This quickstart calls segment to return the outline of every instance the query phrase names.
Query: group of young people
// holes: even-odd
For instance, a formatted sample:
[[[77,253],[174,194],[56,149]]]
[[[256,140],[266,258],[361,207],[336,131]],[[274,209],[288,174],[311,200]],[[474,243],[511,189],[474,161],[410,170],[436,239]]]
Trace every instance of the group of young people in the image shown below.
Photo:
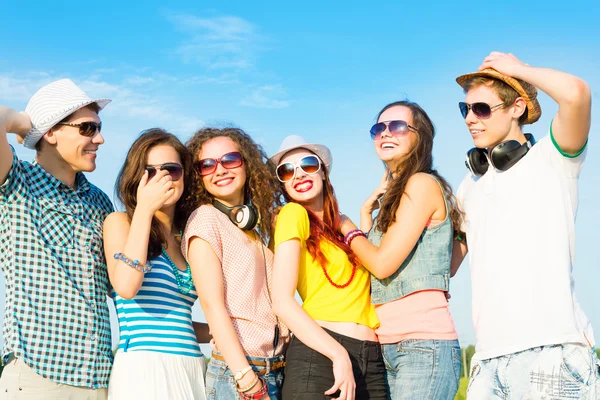
[[[111,100],[90,98],[69,79],[56,81],[38,90],[22,113],[0,106],[0,264],[7,280],[0,395],[8,399],[361,399],[453,399],[458,389],[462,362],[456,330],[448,307],[449,283],[469,250],[477,350],[472,362],[468,394],[469,399],[600,399],[600,363],[595,355],[592,328],[575,297],[572,276],[578,177],[585,158],[591,111],[591,91],[583,80],[563,72],[526,65],[512,55],[493,52],[476,71],[456,78],[467,98],[458,105],[475,144],[467,154],[468,171],[456,194],[433,165],[434,124],[424,110],[412,101],[398,101],[383,107],[370,131],[376,155],[386,165],[378,186],[363,204],[357,224],[341,213],[330,178],[334,158],[329,148],[294,135],[284,138],[278,152],[270,156],[245,132],[237,128],[201,128],[184,144],[174,135],[160,128],[144,130],[129,150],[114,187],[123,212],[114,212],[110,199],[83,175],[96,169],[96,153],[104,141],[99,113]],[[522,130],[541,116],[537,87],[559,104],[547,136],[537,141]],[[120,342],[113,362],[107,295],[114,299],[119,324]],[[26,147],[37,149],[33,163],[19,160],[5,133],[16,133]],[[192,321],[191,307],[198,299],[208,323]],[[210,361],[206,364],[198,343],[211,343]]]

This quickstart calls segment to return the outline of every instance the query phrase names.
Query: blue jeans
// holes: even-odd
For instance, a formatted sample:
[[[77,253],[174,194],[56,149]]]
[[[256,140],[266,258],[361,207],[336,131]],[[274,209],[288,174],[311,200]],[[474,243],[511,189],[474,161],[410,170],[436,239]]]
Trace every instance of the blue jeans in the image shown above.
[[[578,344],[564,344],[558,345],[543,346],[507,355],[485,360],[472,360],[471,367],[471,375],[467,392],[467,398],[475,400],[482,399],[501,399],[505,400],[520,399],[582,399],[595,400],[600,398],[600,363],[593,348]]]
[[[206,376],[206,388],[207,400],[232,400],[239,399],[240,397],[236,388],[235,381],[232,371],[228,367],[225,361],[218,360],[212,357],[207,367]],[[273,371],[269,368],[264,366],[257,366],[252,363],[256,361],[265,362],[269,364],[277,362],[283,361],[284,355],[273,358],[247,357],[247,358],[255,373],[262,371],[266,371],[263,377],[266,381],[268,386],[268,392],[270,399],[277,400],[281,400],[281,390],[283,382],[283,375],[284,367]]]
[[[382,350],[387,372],[387,379],[390,395],[392,400],[408,399],[413,400],[453,400],[457,392],[460,379],[462,360],[458,340],[407,340],[394,344],[382,344]]]

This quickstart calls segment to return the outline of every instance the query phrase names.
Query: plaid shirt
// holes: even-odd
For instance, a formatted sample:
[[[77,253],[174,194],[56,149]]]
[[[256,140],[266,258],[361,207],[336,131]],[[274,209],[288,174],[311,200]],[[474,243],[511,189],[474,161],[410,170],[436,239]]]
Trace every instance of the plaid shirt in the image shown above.
[[[6,181],[0,188],[0,264],[5,275],[6,287],[5,317],[2,332],[4,339],[2,358],[5,364],[11,353],[31,367],[38,374],[55,382],[81,387],[96,388],[107,387],[112,364],[111,335],[107,299],[109,280],[103,252],[102,227],[104,219],[114,208],[105,193],[87,181],[82,172],[76,175],[77,190],[73,190],[48,173],[35,162],[29,163],[18,160],[13,148],[13,163]]]

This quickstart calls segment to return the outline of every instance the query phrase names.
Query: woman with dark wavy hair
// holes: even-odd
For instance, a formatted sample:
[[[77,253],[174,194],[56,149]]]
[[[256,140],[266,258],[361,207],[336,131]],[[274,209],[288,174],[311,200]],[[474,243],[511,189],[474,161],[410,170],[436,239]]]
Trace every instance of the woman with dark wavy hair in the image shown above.
[[[345,400],[362,399],[388,399],[385,377],[385,367],[375,330],[380,325],[370,300],[370,275],[349,247],[352,238],[341,238],[338,232],[341,222],[337,200],[329,176],[333,160],[329,149],[325,145],[308,143],[300,136],[288,136],[282,143],[280,151],[271,158],[276,166],[275,174],[282,184],[287,203],[279,212],[274,236],[275,248],[275,268],[274,311],[293,331],[294,337],[287,352],[283,394],[285,399],[304,399],[335,398]],[[295,299],[296,289],[303,300],[301,307]]]
[[[198,344],[210,340],[206,324],[192,322],[191,309],[197,298],[189,266],[180,251],[181,234],[189,214],[191,188],[194,180],[191,155],[185,146],[173,135],[159,128],[153,128],[143,132],[132,145],[117,179],[116,194],[126,211],[109,214],[104,223],[104,245],[109,275],[119,321],[120,341],[109,383],[109,397],[113,399],[205,399],[204,376],[205,361]]]
[[[383,108],[370,132],[377,156],[387,165],[380,187],[365,201],[361,209],[361,230],[345,217],[341,231],[344,235],[357,235],[350,246],[366,268],[372,273],[372,299],[381,324],[376,332],[382,345],[383,356],[386,361],[389,388],[392,400],[401,399],[454,399],[458,388],[461,366],[460,348],[445,293],[449,290],[453,238],[458,235],[460,214],[450,186],[433,167],[432,147],[435,130],[430,118],[418,104],[407,101],[398,101]],[[380,207],[373,230],[372,212]],[[362,231],[370,231],[367,241]]]
[[[214,339],[213,353],[206,374],[206,390],[209,398],[229,400],[237,398],[259,399],[263,398],[280,399],[283,376],[284,355],[290,333],[272,311],[271,301],[273,253],[265,244],[270,240],[274,207],[281,201],[277,180],[270,174],[265,153],[245,132],[235,128],[206,128],[200,130],[186,143],[193,155],[198,185],[194,195],[196,209],[191,215],[186,227],[182,243],[182,251],[190,264],[193,278],[198,290],[200,302]]]

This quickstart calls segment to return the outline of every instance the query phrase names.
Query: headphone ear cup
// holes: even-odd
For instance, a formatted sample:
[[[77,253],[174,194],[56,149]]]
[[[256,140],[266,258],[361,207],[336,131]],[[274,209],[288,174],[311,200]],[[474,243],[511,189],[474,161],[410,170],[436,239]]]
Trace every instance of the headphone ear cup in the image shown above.
[[[235,207],[229,207],[216,200],[213,201],[213,206],[223,213],[238,227],[243,230],[251,230],[255,228],[259,220],[259,214],[255,208],[251,204],[234,206]]]
[[[258,222],[258,214],[255,208],[251,205],[242,205],[234,207],[230,212],[229,216],[232,222],[242,230],[251,230],[255,228]]]
[[[466,159],[465,163],[467,167],[473,175],[480,176],[484,175],[487,171],[489,167],[489,163],[486,154],[486,149],[473,148],[468,151],[466,155]]]

